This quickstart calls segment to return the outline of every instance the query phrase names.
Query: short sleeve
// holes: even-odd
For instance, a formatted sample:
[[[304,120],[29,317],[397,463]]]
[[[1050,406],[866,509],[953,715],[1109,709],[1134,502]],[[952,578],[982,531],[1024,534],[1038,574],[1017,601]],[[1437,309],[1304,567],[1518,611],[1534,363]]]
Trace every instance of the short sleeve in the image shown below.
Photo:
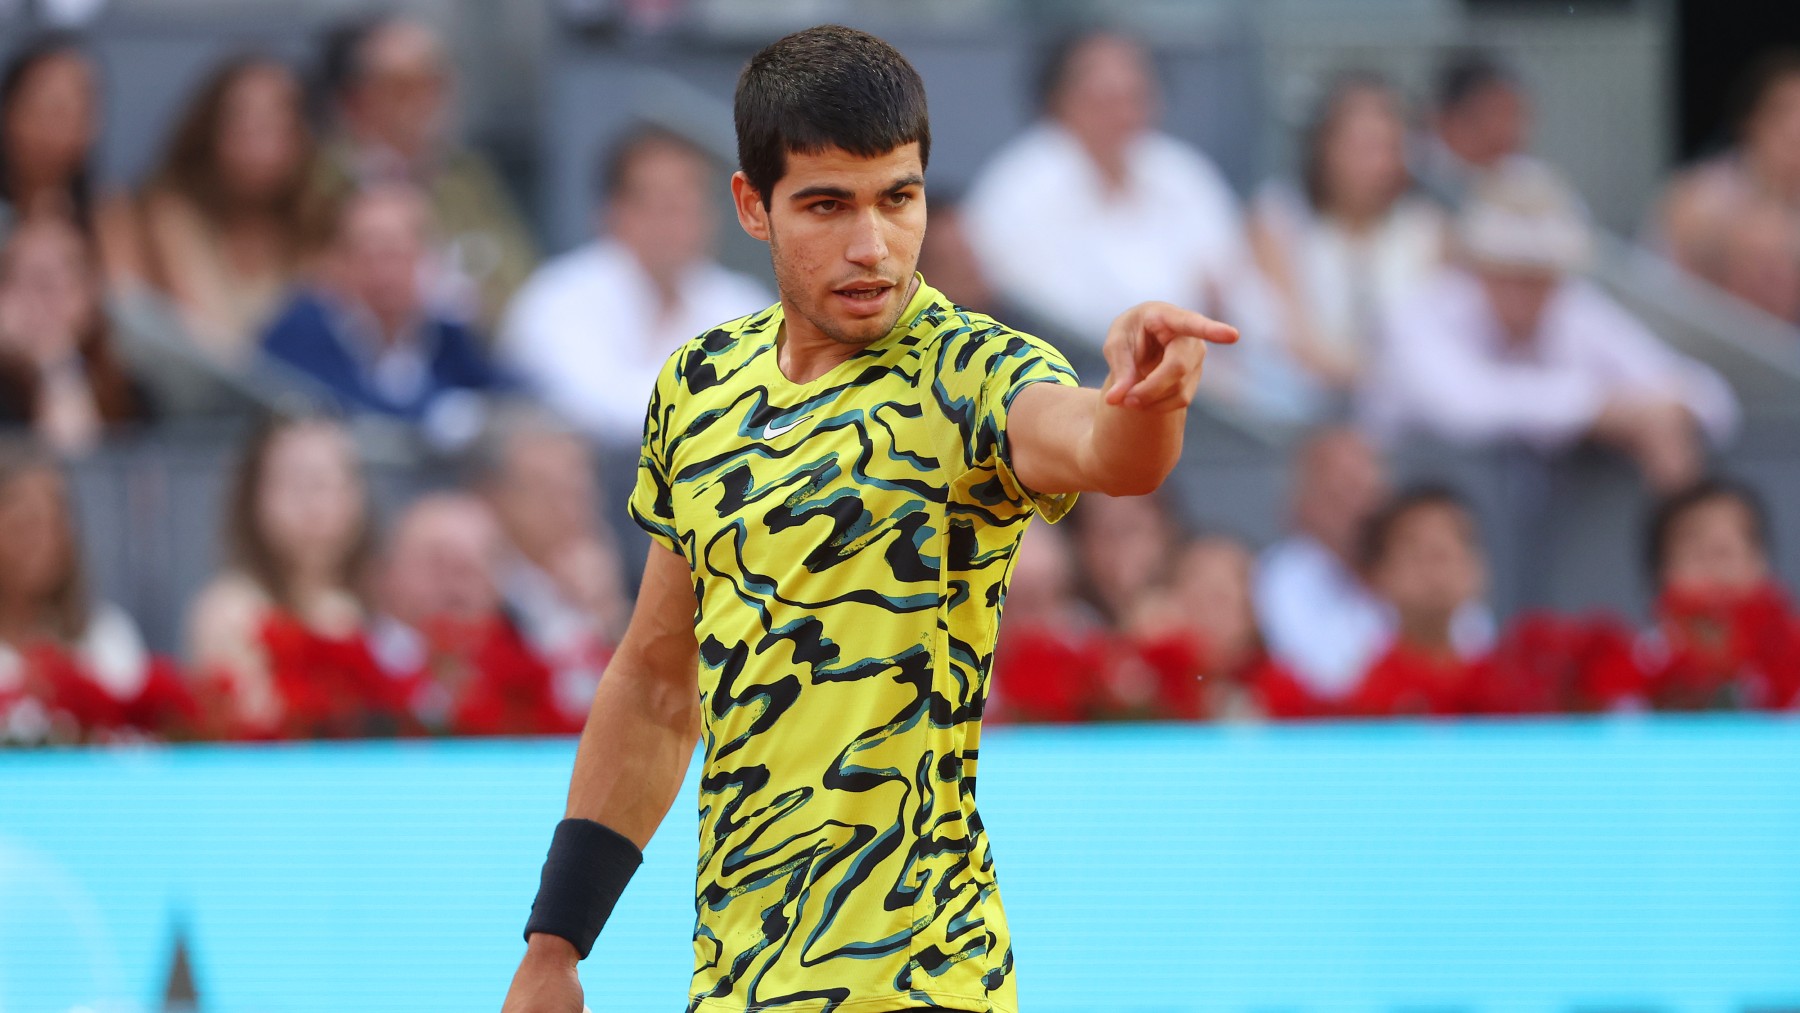
[[[1051,523],[1065,515],[1075,502],[1074,493],[1047,495],[1028,490],[1019,480],[1013,468],[1007,426],[1011,405],[1020,392],[1036,383],[1056,383],[1072,387],[1079,386],[1078,376],[1061,352],[1037,337],[1011,332],[1000,332],[985,340],[971,365],[980,365],[980,384],[976,399],[975,437],[971,442],[971,467],[992,470],[1000,495],[1019,509],[1035,509]]]
[[[628,511],[633,521],[641,527],[658,543],[675,552],[681,552],[674,514],[670,465],[673,422],[674,393],[678,384],[679,355],[670,357],[659,374],[647,408],[635,484],[628,503]]]

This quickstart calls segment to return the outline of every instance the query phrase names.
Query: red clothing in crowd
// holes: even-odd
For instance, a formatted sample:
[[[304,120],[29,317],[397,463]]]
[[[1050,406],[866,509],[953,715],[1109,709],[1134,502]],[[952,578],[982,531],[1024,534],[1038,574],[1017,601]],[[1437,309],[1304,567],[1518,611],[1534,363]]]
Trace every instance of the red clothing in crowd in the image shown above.
[[[1403,643],[1397,643],[1373,664],[1347,698],[1339,704],[1340,713],[1351,716],[1451,716],[1481,713],[1483,709],[1483,685],[1486,680],[1485,664],[1423,651]]]
[[[582,725],[558,707],[552,670],[526,643],[515,626],[499,615],[477,624],[447,622],[419,631],[426,642],[427,657],[419,671],[401,674],[415,708],[430,730],[455,735],[525,735],[578,733]]]
[[[1650,666],[1647,689],[1657,709],[1680,710],[1731,709],[1787,709],[1800,706],[1800,622],[1780,588],[1770,583],[1741,596],[1669,591],[1656,605],[1662,643]]]
[[[1620,620],[1607,616],[1573,618],[1535,610],[1516,619],[1484,664],[1479,692],[1481,713],[1509,714],[1596,713],[1637,705],[1645,694],[1645,679],[1634,655],[1634,633]]]
[[[1178,630],[1150,637],[1123,637],[1115,644],[1112,659],[1116,671],[1128,667],[1146,670],[1153,675],[1154,696],[1140,705],[1133,716],[1169,720],[1215,720],[1232,716],[1231,711],[1238,702],[1255,703],[1258,685],[1291,677],[1260,648],[1234,668],[1223,668],[1215,658],[1211,645],[1195,632]]]
[[[408,708],[408,685],[387,675],[376,663],[362,635],[335,638],[322,635],[286,613],[272,612],[263,625],[262,638],[282,713],[276,725],[262,728],[242,726],[236,729],[237,737],[256,739],[337,738],[378,737],[415,733],[419,729]]]
[[[0,691],[0,741],[60,742],[109,741],[139,737],[189,738],[197,734],[200,724],[199,704],[174,665],[162,658],[150,657],[135,690],[123,696],[114,693],[89,670],[83,658],[58,643],[43,640],[15,653],[17,670]]]
[[[1110,635],[1099,629],[1074,630],[1036,626],[1009,629],[996,652],[991,717],[998,721],[1071,723],[1099,719],[1158,720],[1205,720],[1222,718],[1234,699],[1245,697],[1260,680],[1282,676],[1283,670],[1260,651],[1236,671],[1219,675],[1206,642],[1189,631],[1172,631],[1152,636]]]
[[[1092,719],[1099,709],[1103,691],[1101,680],[1107,661],[1107,640],[1097,629],[1070,629],[1033,625],[1006,628],[995,653],[988,715],[996,722],[1072,723]]]

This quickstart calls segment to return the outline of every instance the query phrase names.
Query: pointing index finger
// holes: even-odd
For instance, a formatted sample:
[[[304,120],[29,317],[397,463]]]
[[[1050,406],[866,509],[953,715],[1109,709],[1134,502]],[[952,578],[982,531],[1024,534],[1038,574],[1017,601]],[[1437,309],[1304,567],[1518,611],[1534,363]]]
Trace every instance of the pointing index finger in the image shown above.
[[[1146,314],[1146,328],[1160,332],[1159,337],[1166,343],[1169,337],[1180,335],[1193,336],[1212,343],[1227,344],[1237,342],[1239,335],[1237,329],[1198,312],[1167,304],[1156,306],[1154,313]]]

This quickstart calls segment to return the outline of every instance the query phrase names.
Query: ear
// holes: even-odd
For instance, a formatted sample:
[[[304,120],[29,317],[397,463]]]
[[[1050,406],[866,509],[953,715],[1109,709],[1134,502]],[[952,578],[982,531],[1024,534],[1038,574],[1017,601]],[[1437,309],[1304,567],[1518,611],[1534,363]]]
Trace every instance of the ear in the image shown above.
[[[739,224],[747,234],[758,240],[768,242],[770,234],[768,212],[762,196],[742,171],[736,171],[731,178],[732,196]]]

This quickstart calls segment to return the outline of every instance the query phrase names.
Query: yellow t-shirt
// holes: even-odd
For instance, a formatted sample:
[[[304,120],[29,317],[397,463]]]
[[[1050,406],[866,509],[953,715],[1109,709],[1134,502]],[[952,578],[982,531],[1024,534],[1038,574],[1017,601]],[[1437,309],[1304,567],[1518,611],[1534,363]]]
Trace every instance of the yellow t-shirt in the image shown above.
[[[703,751],[692,1010],[890,1010],[936,1005],[979,1013],[1015,1010],[1010,941],[974,793],[979,732],[1001,604],[1019,540],[1034,511],[1057,520],[1074,497],[1035,496],[1022,488],[1008,464],[1005,419],[1014,394],[1035,382],[1077,383],[1064,358],[1045,343],[953,305],[922,282],[893,330],[811,383],[791,383],[776,365],[781,306],[731,322],[685,344],[665,365],[651,400],[631,514],[656,540],[684,556],[694,570]]]

